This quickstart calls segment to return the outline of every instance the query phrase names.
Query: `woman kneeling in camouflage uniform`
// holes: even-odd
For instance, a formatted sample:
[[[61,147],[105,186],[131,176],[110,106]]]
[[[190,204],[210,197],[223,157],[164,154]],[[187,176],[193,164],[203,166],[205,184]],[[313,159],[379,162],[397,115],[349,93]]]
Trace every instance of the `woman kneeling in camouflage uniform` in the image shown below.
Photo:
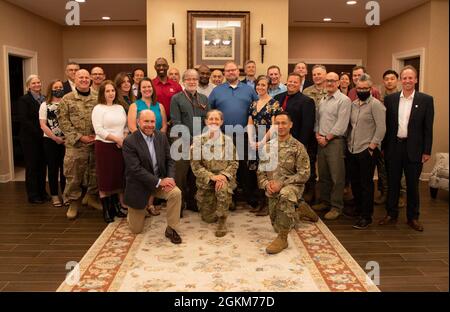
[[[194,137],[193,144],[191,150],[191,167],[196,179],[197,190],[196,197],[198,207],[203,221],[210,223],[218,222],[218,226],[215,234],[218,238],[226,235],[226,221],[228,214],[229,207],[231,203],[233,191],[236,187],[236,174],[238,166],[238,161],[232,139],[221,132],[220,128],[223,123],[223,116],[221,112],[217,110],[212,110],[207,113],[205,123],[208,128],[206,132],[200,136]]]

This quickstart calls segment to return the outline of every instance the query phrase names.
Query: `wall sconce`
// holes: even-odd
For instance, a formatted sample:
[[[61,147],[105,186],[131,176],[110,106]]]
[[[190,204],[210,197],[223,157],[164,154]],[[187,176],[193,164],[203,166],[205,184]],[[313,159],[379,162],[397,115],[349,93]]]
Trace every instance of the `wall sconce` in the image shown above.
[[[172,37],[169,38],[169,45],[171,45],[172,49],[172,63],[175,63],[175,49],[176,41],[175,34],[174,23],[172,23]]]
[[[261,26],[261,36],[260,40],[261,52],[261,63],[264,63],[264,46],[267,45],[267,41],[265,37],[264,39],[264,27],[262,23]]]

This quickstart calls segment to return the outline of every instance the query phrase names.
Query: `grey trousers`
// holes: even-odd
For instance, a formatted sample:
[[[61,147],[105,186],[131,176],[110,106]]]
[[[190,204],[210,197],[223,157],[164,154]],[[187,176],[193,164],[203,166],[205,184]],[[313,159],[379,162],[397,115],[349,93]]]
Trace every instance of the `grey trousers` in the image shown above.
[[[320,197],[321,201],[326,203],[335,208],[342,210],[344,206],[343,195],[345,184],[345,142],[344,138],[336,138],[332,140],[324,147],[319,146],[318,151],[318,165],[319,179]]]

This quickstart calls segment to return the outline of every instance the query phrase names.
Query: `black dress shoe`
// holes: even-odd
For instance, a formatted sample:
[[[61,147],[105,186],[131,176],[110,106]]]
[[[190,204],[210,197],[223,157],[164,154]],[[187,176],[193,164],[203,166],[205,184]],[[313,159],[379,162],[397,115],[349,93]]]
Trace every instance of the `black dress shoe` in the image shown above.
[[[168,226],[166,229],[165,234],[166,237],[170,239],[170,241],[174,244],[181,244],[182,240],[180,236],[179,236],[177,232]]]
[[[373,221],[364,218],[360,218],[353,226],[353,228],[358,229],[366,229],[372,222]]]

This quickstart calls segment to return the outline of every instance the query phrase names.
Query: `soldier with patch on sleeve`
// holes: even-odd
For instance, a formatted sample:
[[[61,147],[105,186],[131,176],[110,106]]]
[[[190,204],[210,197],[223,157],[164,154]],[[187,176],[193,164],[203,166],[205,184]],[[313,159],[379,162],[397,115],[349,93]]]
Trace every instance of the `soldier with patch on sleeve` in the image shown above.
[[[310,175],[310,163],[306,148],[289,133],[292,126],[291,118],[287,112],[282,112],[275,116],[275,124],[278,128],[278,137],[271,140],[266,146],[265,155],[261,157],[258,172],[258,183],[260,188],[265,190],[266,195],[269,200],[269,208],[270,218],[273,226],[278,235],[276,239],[265,249],[268,254],[276,254],[288,247],[287,237],[289,233],[302,213],[296,209],[304,191],[305,184],[308,180]]]
[[[225,236],[227,232],[226,227],[226,221],[230,205],[232,201],[233,190],[236,188],[236,173],[239,165],[238,160],[233,142],[231,138],[223,134],[220,129],[223,123],[223,116],[221,112],[217,110],[212,110],[207,113],[205,122],[209,130],[202,135],[194,137],[194,142],[191,149],[191,167],[196,179],[197,190],[196,197],[198,207],[203,221],[210,223],[218,222],[218,226],[215,234],[218,238]]]

